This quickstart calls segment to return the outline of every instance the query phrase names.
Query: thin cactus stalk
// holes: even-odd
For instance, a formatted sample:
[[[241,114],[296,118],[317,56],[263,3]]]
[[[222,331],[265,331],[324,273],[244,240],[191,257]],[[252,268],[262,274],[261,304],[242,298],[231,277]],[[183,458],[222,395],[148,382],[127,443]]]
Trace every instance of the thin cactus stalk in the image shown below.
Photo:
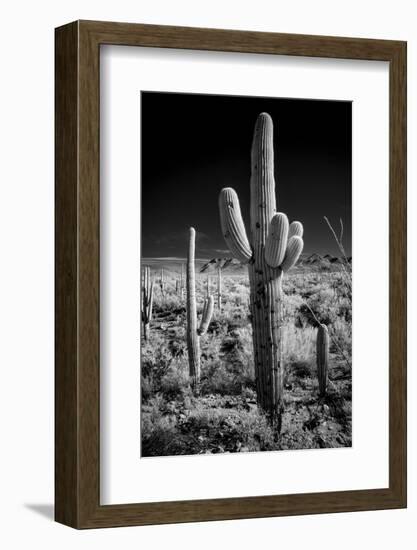
[[[282,303],[283,299],[282,284],[283,274],[297,262],[302,250],[303,242],[299,234],[294,234],[289,238],[290,231],[287,216],[276,212],[276,205],[274,171],[273,126],[271,117],[266,113],[261,113],[256,122],[251,150],[250,209],[250,240],[248,239],[241,213],[238,196],[232,188],[226,188],[221,191],[219,199],[220,214],[223,236],[231,252],[243,263],[248,263],[250,287],[250,310],[253,329],[253,343],[258,404],[267,412],[272,422],[280,430],[283,407],[283,393],[284,367],[282,359]],[[302,227],[299,221],[294,227]]]
[[[154,282],[155,281],[151,280],[150,267],[146,266],[143,273],[142,294],[142,301],[141,308],[142,318],[143,336],[145,340],[149,340],[148,339],[150,328],[150,324],[152,317],[153,298]]]
[[[200,326],[198,326],[197,321],[196,289],[195,284],[195,230],[191,226],[189,234],[189,241],[187,261],[186,279],[187,301],[187,343],[189,362],[189,373],[194,391],[198,393],[200,380],[200,336],[205,334],[210,323],[213,312],[213,297],[209,296],[204,302],[203,311]]]
[[[317,331],[316,350],[317,372],[318,374],[319,390],[320,397],[324,397],[326,393],[328,381],[329,352],[329,334],[327,326],[324,324],[320,324]]]
[[[162,297],[163,299],[165,296],[165,281],[164,272],[164,268],[161,268],[160,282],[160,286]]]
[[[209,297],[210,295],[210,276],[207,272],[206,289],[206,297]]]
[[[219,311],[221,311],[222,303],[222,270],[221,265],[218,265],[217,268],[218,276],[217,295],[217,306]]]

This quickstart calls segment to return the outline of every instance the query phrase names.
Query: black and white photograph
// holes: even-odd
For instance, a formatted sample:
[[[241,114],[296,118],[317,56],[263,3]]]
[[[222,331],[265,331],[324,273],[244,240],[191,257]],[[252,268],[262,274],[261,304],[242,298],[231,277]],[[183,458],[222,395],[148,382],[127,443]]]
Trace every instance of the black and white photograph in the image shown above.
[[[142,91],[140,95],[141,115],[141,184],[141,272],[138,278],[141,299],[140,384],[141,416],[140,420],[141,456],[145,457],[336,448],[352,446],[352,105],[351,101],[193,94]]]

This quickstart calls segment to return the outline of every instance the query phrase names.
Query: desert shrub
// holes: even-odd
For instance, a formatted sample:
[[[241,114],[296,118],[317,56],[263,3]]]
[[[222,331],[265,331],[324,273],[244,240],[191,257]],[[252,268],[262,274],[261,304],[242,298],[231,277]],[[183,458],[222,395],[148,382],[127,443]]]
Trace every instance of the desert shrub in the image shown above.
[[[219,321],[225,327],[227,332],[229,332],[235,328],[241,326],[246,326],[249,322],[249,304],[244,302],[237,306],[233,301],[230,300],[223,304],[221,312],[215,311],[215,319]]]
[[[173,359],[172,355],[167,346],[166,339],[164,335],[157,331],[151,331],[149,340],[142,342],[141,349],[141,360],[142,374],[146,375],[150,374],[155,375],[157,372],[160,378],[168,369]]]
[[[291,374],[292,374],[298,378],[304,379],[306,378],[310,378],[312,375],[312,363],[307,362],[303,361],[298,361],[300,362],[296,362],[291,365]]]
[[[238,343],[234,353],[235,359],[240,366],[240,374],[243,386],[254,387],[255,385],[255,376],[253,356],[252,325],[248,324],[248,325],[236,329],[235,333]]]
[[[141,381],[141,393],[142,403],[147,402],[154,394],[156,390],[153,379],[151,376],[143,376],[142,374]]]
[[[283,359],[285,364],[287,364],[303,362],[308,364],[313,362],[315,357],[316,333],[316,329],[310,326],[308,326],[302,329],[298,328],[293,325],[286,325],[283,329]]]
[[[342,319],[337,319],[330,328],[330,351],[340,356],[351,366],[352,344],[352,325]]]
[[[242,416],[241,432],[248,451],[263,451],[276,449],[275,437],[274,432],[265,415],[257,407],[252,409]]]
[[[269,450],[277,447],[274,439],[274,432],[263,412],[255,406],[248,409],[205,408],[202,404],[198,404],[191,412],[189,419],[190,424],[195,431],[206,433],[210,436],[223,436],[224,442],[229,450],[236,451],[252,451]]]
[[[242,380],[236,368],[233,370],[231,365],[221,361],[202,364],[201,380],[201,393],[204,394],[237,395],[241,393],[242,387]]]
[[[200,341],[202,364],[207,363],[211,363],[216,362],[220,360],[221,347],[223,339],[224,339],[225,331],[220,327],[218,331],[210,333],[202,337]]]
[[[160,380],[160,390],[166,399],[172,399],[179,396],[182,396],[190,391],[190,384],[188,372],[188,366],[184,360],[178,359],[172,362],[169,369]]]
[[[187,438],[178,430],[176,417],[160,416],[152,421],[146,416],[142,419],[142,438],[141,453],[143,457],[158,456],[165,456],[187,454],[189,451],[189,446],[187,442]]]

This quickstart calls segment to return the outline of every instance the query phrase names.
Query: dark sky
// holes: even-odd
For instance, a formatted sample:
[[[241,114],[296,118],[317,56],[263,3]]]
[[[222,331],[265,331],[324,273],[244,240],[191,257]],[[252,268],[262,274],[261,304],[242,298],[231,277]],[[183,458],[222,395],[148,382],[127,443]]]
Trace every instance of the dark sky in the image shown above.
[[[250,153],[254,125],[259,112],[269,112],[274,124],[275,178],[276,182],[277,210],[286,213],[290,221],[299,219],[304,225],[304,253],[338,254],[333,238],[323,219],[325,215],[339,228],[339,217],[345,225],[344,242],[347,254],[351,255],[351,102],[227,96],[141,92],[142,129],[141,175],[142,199],[142,257],[186,257],[188,228],[193,225],[197,232],[196,258],[209,258],[229,255],[221,233],[217,199],[221,188],[231,186],[237,191],[246,225],[249,233]]]

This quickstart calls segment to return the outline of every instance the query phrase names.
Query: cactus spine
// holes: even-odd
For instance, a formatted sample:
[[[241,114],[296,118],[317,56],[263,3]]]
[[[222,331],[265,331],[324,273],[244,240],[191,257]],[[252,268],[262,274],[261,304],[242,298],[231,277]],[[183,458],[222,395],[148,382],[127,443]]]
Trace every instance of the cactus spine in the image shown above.
[[[206,333],[213,313],[213,297],[209,296],[204,302],[203,311],[200,326],[197,326],[197,311],[196,300],[195,277],[195,230],[191,226],[189,234],[189,241],[187,261],[186,280],[187,302],[187,343],[189,362],[189,373],[191,380],[192,386],[196,392],[198,392],[200,379],[200,336]]]
[[[283,389],[284,369],[282,361],[282,274],[292,267],[297,261],[302,251],[303,241],[299,234],[292,233],[289,239],[290,230],[287,215],[276,212],[276,205],[274,171],[273,126],[271,117],[266,113],[261,113],[256,121],[251,152],[251,167],[250,192],[251,196],[250,217],[250,243],[246,233],[237,194],[232,188],[226,188],[221,191],[219,199],[220,215],[223,235],[230,250],[241,262],[248,264],[250,287],[250,305],[253,330],[253,341],[258,403],[269,415],[272,422],[280,428],[283,400]],[[299,231],[301,223],[290,225]]]
[[[142,290],[142,317],[143,335],[145,340],[147,340],[150,328],[150,322],[152,318],[153,296],[154,282],[151,278],[150,271],[150,267],[144,267]]]
[[[318,374],[319,390],[320,397],[324,397],[326,393],[328,378],[329,350],[329,335],[327,326],[324,324],[320,324],[317,331],[316,350],[317,370]]]

